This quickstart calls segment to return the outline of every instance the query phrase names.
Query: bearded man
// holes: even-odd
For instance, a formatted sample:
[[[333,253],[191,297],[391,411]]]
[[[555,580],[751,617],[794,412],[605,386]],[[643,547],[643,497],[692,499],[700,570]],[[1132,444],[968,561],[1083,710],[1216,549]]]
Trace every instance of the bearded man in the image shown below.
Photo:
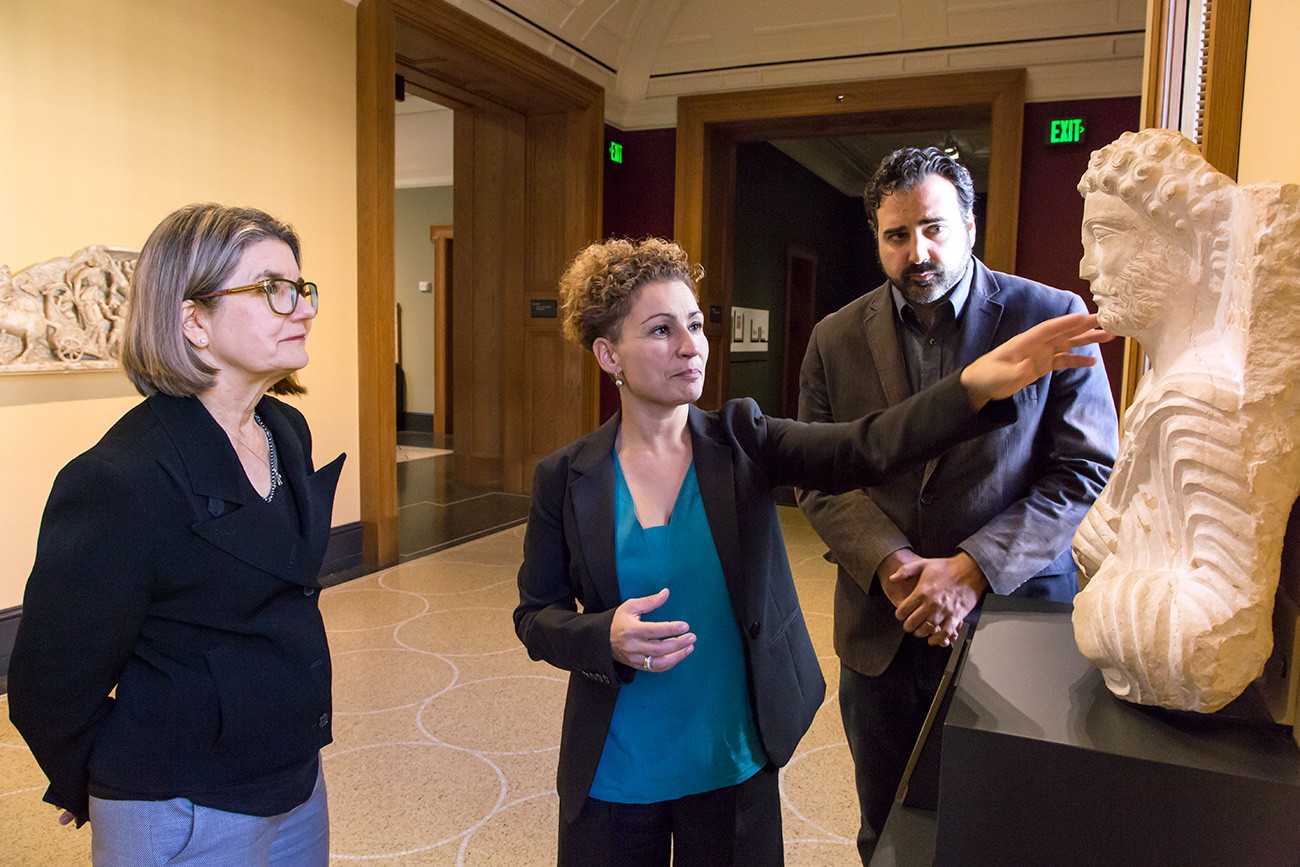
[[[958,446],[942,457],[875,488],[834,496],[800,491],[800,505],[839,566],[834,605],[834,646],[841,663],[840,702],[846,736],[853,756],[862,822],[857,844],[864,865],[870,860],[906,764],[951,652],[949,644],[986,592],[1070,601],[1079,588],[1069,540],[1109,476],[1116,449],[1117,421],[1108,381],[1100,360],[1096,366],[1051,373],[1020,394],[1016,424]],[[1086,311],[1080,296],[990,270],[971,254],[976,235],[970,172],[939,149],[908,148],[886,156],[863,195],[888,282],[817,323],[801,367],[799,417],[803,421],[847,421],[900,402],[999,343],[1053,316]]]

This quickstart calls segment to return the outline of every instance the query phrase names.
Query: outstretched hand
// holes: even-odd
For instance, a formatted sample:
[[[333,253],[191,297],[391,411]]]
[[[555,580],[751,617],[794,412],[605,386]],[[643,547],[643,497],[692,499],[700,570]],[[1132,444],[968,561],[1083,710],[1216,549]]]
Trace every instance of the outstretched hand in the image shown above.
[[[644,621],[640,618],[660,607],[668,600],[669,592],[666,588],[651,596],[631,598],[618,605],[611,623],[610,640],[612,653],[617,660],[633,668],[645,671],[661,672],[670,669],[692,652],[696,636],[688,631],[688,624],[681,621]]]
[[[1092,356],[1076,354],[1071,350],[1090,344],[1109,341],[1113,336],[1097,328],[1097,315],[1077,313],[1049,319],[1008,340],[968,365],[960,374],[960,382],[966,387],[971,406],[978,411],[989,401],[1006,398],[1053,370],[1092,366],[1096,359]]]

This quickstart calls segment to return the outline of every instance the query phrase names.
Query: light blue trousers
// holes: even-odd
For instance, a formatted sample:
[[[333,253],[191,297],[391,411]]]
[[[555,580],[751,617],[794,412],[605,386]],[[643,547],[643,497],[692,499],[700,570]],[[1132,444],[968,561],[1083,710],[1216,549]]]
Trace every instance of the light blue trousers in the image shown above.
[[[159,867],[177,865],[192,867],[327,867],[329,859],[329,836],[326,788],[320,769],[311,799],[292,810],[272,817],[257,817],[198,806],[183,798],[160,801],[133,801],[90,798],[89,819],[92,830],[92,867]]]

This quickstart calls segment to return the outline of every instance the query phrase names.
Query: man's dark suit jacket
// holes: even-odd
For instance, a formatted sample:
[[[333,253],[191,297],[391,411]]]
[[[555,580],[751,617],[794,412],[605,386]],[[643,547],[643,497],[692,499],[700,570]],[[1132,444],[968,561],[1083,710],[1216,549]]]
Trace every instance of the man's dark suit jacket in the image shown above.
[[[225,433],[197,399],[154,395],[131,410],[95,446],[61,470],[47,503],[9,671],[10,716],[51,782],[44,799],[86,820],[89,794],[129,793],[150,799],[185,797],[202,804],[213,791],[245,788],[254,815],[258,781],[311,759],[330,741],[331,665],[315,590],[329,534],[333,499],[343,457],[313,474],[309,430],[300,412],[268,396],[256,408],[275,440],[281,476],[292,493],[298,515],[291,525],[267,520],[269,507],[252,488]]]
[[[688,423],[701,496],[744,647],[752,707],[767,759],[781,767],[788,761],[824,698],[824,680],[798,603],[772,494],[773,486],[796,484],[834,490],[878,482],[912,462],[934,456],[966,437],[1008,422],[1015,415],[1011,401],[998,401],[974,413],[956,374],[924,391],[905,406],[845,425],[810,425],[762,416],[753,400],[730,401],[716,414],[690,407]],[[601,428],[544,459],[536,468],[519,582],[520,603],[515,612],[516,631],[532,657],[572,672],[564,715],[558,772],[562,819],[569,823],[580,813],[599,762],[621,684],[646,675],[613,659],[609,632],[616,607],[623,602],[615,567],[615,475],[613,451],[621,416],[616,415]],[[665,724],[671,725],[672,708],[664,708]]]
[[[834,614],[834,647],[843,664],[866,676],[884,672],[901,643],[903,632],[892,605],[875,582],[877,565],[892,551],[908,546],[922,557],[949,557],[966,550],[984,570],[992,592],[1071,600],[1077,589],[1070,539],[1109,477],[1117,446],[1117,418],[1103,365],[1052,372],[1014,396],[1019,412],[1016,424],[964,442],[939,458],[900,474],[884,484],[833,497],[814,491],[800,492],[801,507],[839,565]],[[800,420],[838,422],[905,401],[911,390],[896,328],[897,318],[888,282],[823,319],[815,327],[800,371]],[[991,270],[972,258],[975,270],[967,304],[958,325],[965,333],[957,369],[1015,335],[1048,318],[1086,310],[1080,296]],[[1080,350],[1100,359],[1096,346]]]

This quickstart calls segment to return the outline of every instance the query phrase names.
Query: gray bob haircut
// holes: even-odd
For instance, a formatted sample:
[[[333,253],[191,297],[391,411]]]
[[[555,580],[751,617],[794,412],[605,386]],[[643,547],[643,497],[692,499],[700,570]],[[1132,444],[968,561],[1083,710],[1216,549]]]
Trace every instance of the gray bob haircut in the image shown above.
[[[155,228],[143,247],[133,276],[121,354],[122,367],[137,390],[146,397],[158,393],[181,397],[193,396],[213,387],[216,371],[200,359],[181,332],[181,305],[187,300],[212,308],[221,300],[213,296],[236,269],[246,247],[263,240],[280,240],[288,246],[300,266],[300,241],[292,226],[257,209],[228,207],[212,203],[186,205],[170,214]],[[293,374],[272,385],[273,394],[291,395],[306,393]]]

